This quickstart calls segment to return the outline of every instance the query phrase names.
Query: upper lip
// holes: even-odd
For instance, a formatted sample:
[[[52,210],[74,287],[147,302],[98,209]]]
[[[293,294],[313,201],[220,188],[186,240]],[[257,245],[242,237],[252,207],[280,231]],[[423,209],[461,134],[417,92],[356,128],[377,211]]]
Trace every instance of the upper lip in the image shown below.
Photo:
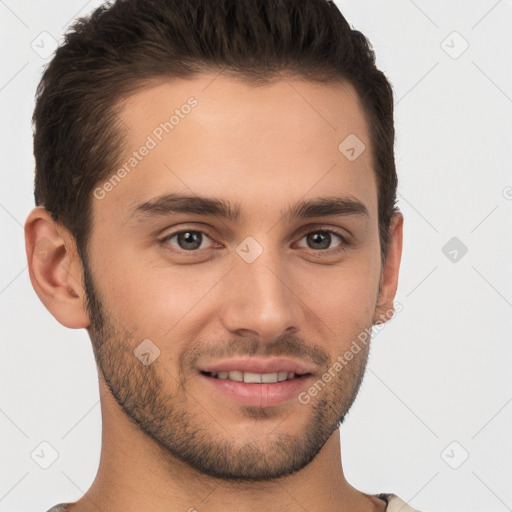
[[[207,372],[228,372],[236,370],[244,372],[263,373],[291,372],[300,375],[312,373],[312,368],[303,363],[286,358],[236,358],[220,362],[202,365],[199,368],[200,371]]]

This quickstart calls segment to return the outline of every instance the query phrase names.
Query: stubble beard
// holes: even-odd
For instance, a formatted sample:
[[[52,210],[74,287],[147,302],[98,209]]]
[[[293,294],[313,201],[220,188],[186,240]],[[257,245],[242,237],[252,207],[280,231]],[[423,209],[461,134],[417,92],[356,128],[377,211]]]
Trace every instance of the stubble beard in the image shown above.
[[[201,422],[199,418],[206,416],[196,401],[201,400],[187,392],[187,378],[183,370],[190,367],[191,353],[180,355],[180,375],[174,376],[157,360],[146,367],[132,353],[140,341],[115,321],[100,301],[88,266],[84,262],[84,279],[90,323],[89,332],[97,365],[113,397],[132,423],[161,448],[163,458],[171,468],[177,459],[205,475],[222,480],[244,482],[268,481],[295,473],[309,464],[320,451],[331,435],[343,422],[347,413],[355,399],[363,379],[368,357],[368,345],[322,389],[318,391],[318,395],[307,404],[302,404],[297,400],[297,408],[308,408],[309,413],[300,434],[291,434],[285,431],[286,415],[271,436],[267,435],[264,442],[248,439],[241,443],[239,438],[235,441],[222,427],[221,418]],[[241,415],[254,421],[254,429],[258,429],[258,423],[282,413],[276,408],[240,407]],[[172,393],[165,392],[174,383]],[[325,370],[331,365],[327,358]],[[194,406],[201,414],[194,413]]]

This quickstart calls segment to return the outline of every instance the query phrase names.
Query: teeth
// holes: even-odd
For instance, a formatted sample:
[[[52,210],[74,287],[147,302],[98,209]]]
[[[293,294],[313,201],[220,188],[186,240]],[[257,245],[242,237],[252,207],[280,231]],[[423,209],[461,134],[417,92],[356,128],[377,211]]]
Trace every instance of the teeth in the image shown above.
[[[244,382],[249,383],[261,383],[262,379],[262,374],[255,373],[249,372],[244,372]]]
[[[211,375],[220,379],[227,379],[239,382],[252,383],[275,383],[295,378],[295,373],[291,372],[279,372],[260,374],[262,373],[246,372],[236,370],[228,372],[212,372]]]
[[[266,383],[274,383],[278,381],[278,373],[271,373],[267,374],[262,374],[261,377],[261,382]]]
[[[243,372],[234,370],[236,371],[230,371],[229,374],[229,379],[232,380],[236,381],[241,382],[244,380],[244,376]]]

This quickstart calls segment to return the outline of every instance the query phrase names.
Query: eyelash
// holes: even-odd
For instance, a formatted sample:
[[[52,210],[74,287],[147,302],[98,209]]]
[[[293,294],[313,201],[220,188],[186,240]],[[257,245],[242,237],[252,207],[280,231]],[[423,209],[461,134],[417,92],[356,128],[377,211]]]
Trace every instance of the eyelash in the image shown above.
[[[334,255],[347,250],[351,243],[345,236],[336,230],[328,229],[318,229],[306,232],[301,236],[300,240],[306,236],[315,233],[327,233],[339,237],[341,244],[337,247],[333,249],[322,249],[318,250],[310,249],[313,253],[322,254]],[[207,230],[189,229],[181,229],[181,230],[170,233],[160,240],[161,244],[167,249],[182,254],[188,254],[192,256],[197,255],[199,251],[203,251],[207,249],[182,250],[178,248],[170,247],[169,240],[182,233],[190,232],[193,233],[199,233],[205,235],[213,241],[213,237]]]

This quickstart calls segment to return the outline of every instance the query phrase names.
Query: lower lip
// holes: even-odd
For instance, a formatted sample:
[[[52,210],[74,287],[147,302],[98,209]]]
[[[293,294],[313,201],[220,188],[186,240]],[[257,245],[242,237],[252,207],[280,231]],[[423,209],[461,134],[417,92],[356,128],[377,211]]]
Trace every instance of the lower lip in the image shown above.
[[[310,375],[306,375],[289,380],[273,383],[248,383],[235,381],[227,379],[220,379],[203,374],[199,374],[203,379],[224,395],[242,405],[264,407],[277,406],[291,399],[296,399],[300,391],[309,379]]]

